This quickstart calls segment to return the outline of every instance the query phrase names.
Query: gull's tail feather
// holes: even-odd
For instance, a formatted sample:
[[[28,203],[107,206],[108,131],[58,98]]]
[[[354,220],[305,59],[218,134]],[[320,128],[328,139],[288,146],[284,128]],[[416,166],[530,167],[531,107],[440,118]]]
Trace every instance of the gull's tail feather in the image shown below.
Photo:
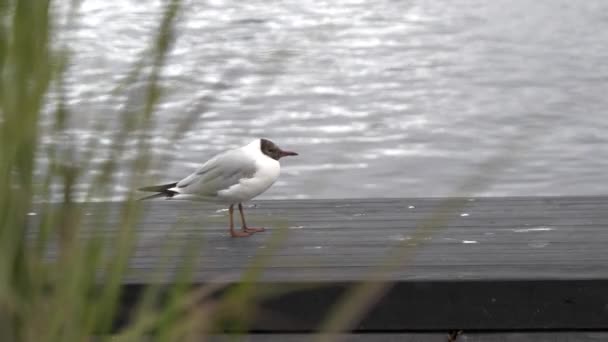
[[[138,189],[139,191],[152,192],[157,192],[157,194],[151,195],[138,200],[144,200],[162,197],[169,198],[174,196],[177,192],[168,189],[174,188],[177,184],[177,182],[173,183],[144,187]]]

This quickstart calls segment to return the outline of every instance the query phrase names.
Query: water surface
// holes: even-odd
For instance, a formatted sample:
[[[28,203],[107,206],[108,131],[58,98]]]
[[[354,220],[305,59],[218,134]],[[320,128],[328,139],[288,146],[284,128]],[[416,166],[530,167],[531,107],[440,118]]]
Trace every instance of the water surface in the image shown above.
[[[218,151],[245,144],[257,137],[267,137],[285,148],[299,152],[301,156],[284,160],[281,179],[262,198],[329,198],[446,196],[471,182],[483,185],[473,190],[476,195],[570,195],[608,193],[608,44],[608,2],[600,0],[479,1],[475,0],[347,1],[213,1],[186,1],[178,22],[177,37],[162,77],[164,95],[157,111],[156,128],[150,139],[155,157],[168,160],[156,164],[150,176],[162,182],[180,179]],[[145,49],[158,22],[163,5],[159,2],[86,0],[82,5],[77,23],[64,36],[74,54],[68,77],[68,101],[77,118],[68,138],[83,140],[94,135],[102,143],[97,159],[104,160],[103,146],[111,145],[113,134],[92,133],[93,119],[110,117],[120,109],[123,98],[109,95],[118,81],[124,78]],[[193,113],[198,117],[176,144],[169,139],[178,123]],[[115,199],[127,189],[118,178]],[[133,97],[142,91],[135,86],[129,93]],[[136,157],[128,152],[123,163]]]

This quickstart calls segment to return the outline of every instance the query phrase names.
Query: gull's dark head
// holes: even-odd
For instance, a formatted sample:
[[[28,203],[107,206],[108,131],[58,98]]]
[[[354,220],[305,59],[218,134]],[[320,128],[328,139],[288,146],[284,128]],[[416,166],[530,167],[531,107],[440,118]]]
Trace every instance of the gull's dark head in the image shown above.
[[[271,141],[266,139],[261,139],[261,150],[264,154],[273,159],[278,160],[283,157],[288,156],[297,156],[298,154],[294,152],[282,150],[275,144]]]

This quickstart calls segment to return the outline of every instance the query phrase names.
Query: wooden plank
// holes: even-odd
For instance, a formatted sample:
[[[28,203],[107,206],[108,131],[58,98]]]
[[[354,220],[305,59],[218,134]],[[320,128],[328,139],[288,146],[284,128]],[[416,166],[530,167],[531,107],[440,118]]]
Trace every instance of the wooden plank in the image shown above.
[[[508,279],[585,279],[608,278],[608,253],[604,253],[608,240],[608,199],[595,197],[564,198],[465,199],[465,207],[453,212],[448,210],[434,211],[446,200],[434,199],[283,201],[260,201],[247,210],[250,223],[270,225],[269,231],[246,239],[226,239],[227,212],[215,207],[205,207],[198,203],[162,201],[144,203],[144,216],[138,227],[141,239],[131,265],[139,274],[129,278],[129,282],[140,282],[139,275],[151,272],[158,263],[167,242],[179,245],[197,239],[201,240],[197,281],[204,282],[231,274],[236,279],[255,258],[270,256],[262,281],[357,281],[382,265],[395,262],[400,265],[391,276],[393,280]],[[95,215],[101,203],[91,206],[90,224],[97,234],[114,235],[116,227],[111,219],[117,216],[118,204],[109,204],[110,220]],[[277,250],[270,248],[273,234],[285,228],[287,237]],[[388,254],[399,248],[407,248],[411,251],[404,260],[392,261]],[[167,257],[173,269],[179,267],[179,248]],[[419,227],[434,220],[441,220],[441,226],[425,230]]]
[[[181,257],[188,243],[197,242],[195,284],[216,282],[237,283],[247,268],[263,260],[264,270],[258,280],[261,288],[275,287],[295,289],[293,293],[265,301],[262,307],[290,321],[279,323],[261,316],[253,327],[262,331],[306,331],[315,329],[328,308],[349,288],[365,279],[373,279],[378,268],[390,266],[392,270],[386,275],[393,287],[356,329],[363,331],[373,331],[477,329],[483,330],[536,329],[608,329],[608,225],[608,197],[520,197],[516,198],[477,198],[443,199],[437,198],[258,201],[246,208],[249,224],[270,226],[268,231],[243,239],[227,238],[227,212],[223,207],[176,201],[154,201],[142,203],[143,216],[137,227],[138,243],[125,284],[127,296],[135,296],[149,283],[170,283],[183,264]],[[108,251],[113,247],[112,239],[116,234],[121,203],[94,203],[85,205],[86,225],[81,237],[102,236],[108,238]],[[167,268],[158,273],[159,264],[168,264]],[[57,254],[51,247],[49,257]]]

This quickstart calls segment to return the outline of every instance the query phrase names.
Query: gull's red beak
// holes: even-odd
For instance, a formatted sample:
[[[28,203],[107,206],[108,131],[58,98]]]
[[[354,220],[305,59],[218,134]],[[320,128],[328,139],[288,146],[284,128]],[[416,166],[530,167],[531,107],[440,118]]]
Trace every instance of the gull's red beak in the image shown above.
[[[282,150],[280,152],[280,158],[287,156],[297,156],[298,154],[298,153],[290,151],[286,151]]]

